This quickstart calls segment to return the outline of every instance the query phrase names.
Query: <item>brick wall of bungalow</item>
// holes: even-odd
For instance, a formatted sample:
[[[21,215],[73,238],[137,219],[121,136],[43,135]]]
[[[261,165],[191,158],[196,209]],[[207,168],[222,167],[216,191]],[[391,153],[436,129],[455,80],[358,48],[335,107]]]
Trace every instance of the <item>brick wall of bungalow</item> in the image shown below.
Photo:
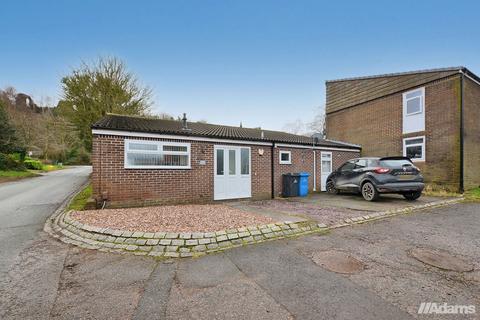
[[[415,163],[423,172],[427,183],[458,192],[460,180],[460,111],[460,76],[455,76],[425,85],[425,127],[425,131],[406,134],[402,133],[402,93],[398,93],[364,103],[339,111],[331,113],[326,115],[327,137],[331,139],[346,141],[362,145],[362,156],[398,156],[403,154],[403,138],[419,136],[426,136],[426,161]],[[480,170],[479,164],[475,164],[476,170]]]
[[[214,147],[215,143],[185,140],[170,140],[151,138],[140,138],[146,140],[186,142],[191,144],[191,169],[124,169],[124,139],[127,137],[95,134],[93,138],[92,163],[93,168],[92,177],[93,190],[95,199],[107,198],[109,207],[180,203],[204,203],[213,201],[214,193]],[[309,190],[313,192],[313,150],[301,148],[282,148],[274,148],[275,196],[280,195],[282,188],[282,173],[305,171],[310,173]],[[271,199],[271,146],[231,144],[237,146],[251,147],[251,181],[252,199]],[[343,162],[359,156],[359,152],[343,151],[332,151],[333,159],[333,169],[338,168]],[[288,150],[292,152],[292,164],[288,165],[279,164],[279,150]],[[316,150],[317,168],[316,190],[320,190],[320,150]],[[206,160],[205,166],[200,164],[200,160]],[[220,145],[229,145],[227,142]],[[263,153],[258,151],[263,148]]]

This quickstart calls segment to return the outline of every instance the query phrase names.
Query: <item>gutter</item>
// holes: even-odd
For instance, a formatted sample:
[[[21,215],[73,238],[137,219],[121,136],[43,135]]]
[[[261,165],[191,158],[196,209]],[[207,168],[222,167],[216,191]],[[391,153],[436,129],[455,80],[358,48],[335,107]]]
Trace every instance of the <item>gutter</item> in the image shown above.
[[[460,70],[459,73],[461,74],[460,83],[460,179],[459,188],[460,193],[464,193],[464,78],[465,74],[463,70]]]

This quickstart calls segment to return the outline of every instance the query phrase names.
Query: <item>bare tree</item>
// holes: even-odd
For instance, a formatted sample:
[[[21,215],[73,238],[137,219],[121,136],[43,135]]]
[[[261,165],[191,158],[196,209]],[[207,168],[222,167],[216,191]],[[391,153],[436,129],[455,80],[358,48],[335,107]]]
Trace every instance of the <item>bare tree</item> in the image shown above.
[[[325,107],[321,106],[317,108],[317,113],[314,118],[312,122],[310,122],[308,126],[311,131],[312,134],[318,134],[325,138],[326,134]]]
[[[300,119],[296,119],[295,121],[286,123],[283,127],[283,131],[294,134],[301,135],[306,135],[307,133],[307,127],[305,123]]]

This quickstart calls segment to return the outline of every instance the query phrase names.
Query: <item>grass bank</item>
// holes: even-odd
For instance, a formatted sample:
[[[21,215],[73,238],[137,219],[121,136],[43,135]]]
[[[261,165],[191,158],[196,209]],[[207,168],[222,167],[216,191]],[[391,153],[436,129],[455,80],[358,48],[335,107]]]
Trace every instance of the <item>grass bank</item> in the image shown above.
[[[0,183],[3,182],[13,181],[22,179],[27,178],[38,176],[38,174],[34,172],[30,171],[15,171],[11,170],[3,171],[0,170]]]
[[[91,184],[89,184],[80,192],[75,196],[71,202],[68,207],[68,210],[83,210],[85,207],[89,198],[91,197],[92,193],[92,188]]]
[[[472,189],[465,192],[465,199],[467,200],[476,201],[480,201],[480,187],[478,188]]]

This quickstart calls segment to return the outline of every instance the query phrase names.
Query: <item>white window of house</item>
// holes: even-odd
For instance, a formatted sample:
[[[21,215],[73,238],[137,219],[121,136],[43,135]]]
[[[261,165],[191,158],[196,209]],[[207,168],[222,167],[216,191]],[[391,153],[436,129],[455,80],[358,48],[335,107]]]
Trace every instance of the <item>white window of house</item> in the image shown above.
[[[424,108],[425,102],[425,88],[422,88],[403,93],[403,133],[407,133],[423,131],[425,130],[425,112]]]
[[[130,140],[126,139],[125,142],[125,161],[124,159],[125,168],[136,169],[190,169],[190,144],[188,143],[141,140]]]
[[[409,158],[413,161],[425,161],[425,136],[420,136],[422,137],[417,137],[407,138],[403,139],[403,155]]]
[[[280,151],[279,154],[279,163],[282,164],[291,164],[291,151]]]

